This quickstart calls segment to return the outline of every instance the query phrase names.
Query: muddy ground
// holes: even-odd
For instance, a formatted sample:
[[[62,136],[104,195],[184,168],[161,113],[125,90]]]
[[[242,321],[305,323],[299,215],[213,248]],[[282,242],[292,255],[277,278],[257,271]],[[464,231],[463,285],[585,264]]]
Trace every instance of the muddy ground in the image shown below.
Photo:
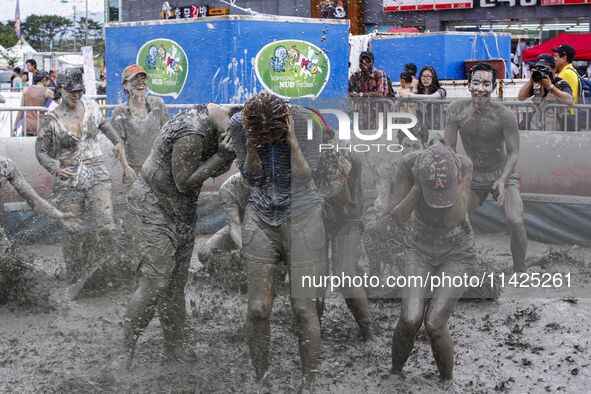
[[[421,330],[402,379],[389,376],[391,338],[399,313],[399,302],[373,299],[371,307],[377,341],[369,345],[358,340],[356,326],[341,297],[331,293],[322,325],[322,364],[317,388],[319,392],[336,393],[439,392],[588,392],[591,385],[591,299],[582,297],[522,299],[506,294],[497,300],[460,301],[450,321],[450,327],[455,343],[455,383],[444,387],[439,381],[425,332]],[[153,321],[138,344],[135,364],[129,373],[110,368],[121,333],[121,321],[131,288],[117,289],[60,306],[55,310],[43,313],[22,307],[4,306],[0,308],[0,392],[17,393],[40,392],[46,393],[109,392],[128,393],[185,392],[208,393],[254,392],[253,375],[243,330],[246,305],[246,296],[201,270],[195,254],[188,303],[192,345],[198,360],[189,364],[165,364],[161,352],[161,331],[157,320]],[[289,302],[284,295],[275,299],[272,321],[272,356],[271,365],[273,392],[294,392],[300,376],[299,361]],[[542,263],[548,271],[574,271],[580,280],[590,280],[591,253],[588,249],[556,247],[530,242],[528,253],[530,262]],[[502,269],[508,269],[511,261],[507,235],[477,236],[478,247]],[[37,245],[29,249],[49,273],[61,265],[60,247]]]

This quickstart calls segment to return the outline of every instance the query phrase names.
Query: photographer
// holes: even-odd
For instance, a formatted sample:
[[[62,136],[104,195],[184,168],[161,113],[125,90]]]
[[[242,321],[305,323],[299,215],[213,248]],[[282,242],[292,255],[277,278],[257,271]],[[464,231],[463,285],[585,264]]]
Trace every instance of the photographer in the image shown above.
[[[531,68],[531,76],[529,80],[520,90],[518,96],[518,100],[522,101],[534,96],[533,101],[537,106],[536,110],[530,124],[530,129],[535,130],[549,130],[560,131],[564,130],[563,111],[550,109],[545,111],[546,105],[559,103],[569,105],[573,104],[572,90],[566,81],[556,76],[556,64],[553,55],[538,55],[535,63]]]

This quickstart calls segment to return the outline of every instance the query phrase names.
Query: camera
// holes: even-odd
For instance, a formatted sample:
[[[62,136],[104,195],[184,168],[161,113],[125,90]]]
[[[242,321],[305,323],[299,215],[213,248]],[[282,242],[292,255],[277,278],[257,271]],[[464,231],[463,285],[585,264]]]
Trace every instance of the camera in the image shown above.
[[[552,79],[552,71],[544,67],[539,67],[535,69],[534,69],[531,74],[531,78],[533,82],[539,82],[547,76],[551,79]]]

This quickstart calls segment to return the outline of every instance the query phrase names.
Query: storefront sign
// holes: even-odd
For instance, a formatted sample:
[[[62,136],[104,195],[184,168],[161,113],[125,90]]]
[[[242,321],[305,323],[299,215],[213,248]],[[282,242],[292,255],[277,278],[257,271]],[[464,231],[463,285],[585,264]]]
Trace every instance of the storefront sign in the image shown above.
[[[265,45],[258,53],[255,59],[256,73],[258,79],[265,89],[274,93],[283,98],[289,98],[318,97],[328,82],[330,75],[330,60],[323,50],[310,42],[298,40],[281,40]]]
[[[383,0],[384,7],[384,11],[388,12],[405,11],[411,11],[455,9],[469,9],[473,8],[473,0]]]
[[[142,66],[148,74],[147,86],[151,93],[162,96],[170,96],[176,99],[183,89],[188,75],[189,63],[185,52],[181,46],[172,40],[162,38],[148,41],[138,51],[136,63]]]
[[[175,7],[163,7],[163,11],[160,12],[160,18],[165,19],[176,19],[189,18],[204,17],[209,15],[209,6],[206,5],[202,6],[194,5],[189,6]]]
[[[489,8],[494,7],[498,5],[505,4],[511,7],[520,6],[524,7],[537,5],[537,0],[480,0],[480,8]]]

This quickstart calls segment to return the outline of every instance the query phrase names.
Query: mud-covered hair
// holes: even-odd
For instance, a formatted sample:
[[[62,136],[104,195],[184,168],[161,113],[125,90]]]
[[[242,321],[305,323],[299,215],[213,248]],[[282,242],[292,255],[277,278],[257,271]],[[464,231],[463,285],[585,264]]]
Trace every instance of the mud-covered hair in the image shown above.
[[[497,71],[493,67],[486,63],[478,63],[471,68],[468,73],[468,83],[469,85],[475,72],[479,71],[483,71],[490,72],[492,75],[492,79],[493,87],[496,88],[497,82]]]
[[[280,133],[287,131],[288,123],[288,117],[290,114],[290,108],[289,103],[276,96],[266,92],[263,92],[249,99],[244,106],[243,113],[243,124],[247,135],[258,136],[268,135]]]

